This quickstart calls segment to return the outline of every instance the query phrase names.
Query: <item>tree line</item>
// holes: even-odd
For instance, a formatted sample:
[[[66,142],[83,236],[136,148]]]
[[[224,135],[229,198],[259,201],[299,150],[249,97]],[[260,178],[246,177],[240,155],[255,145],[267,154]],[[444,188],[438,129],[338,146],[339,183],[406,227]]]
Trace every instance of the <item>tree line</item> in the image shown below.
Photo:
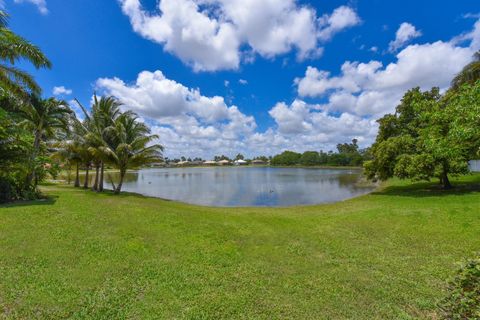
[[[275,166],[294,166],[298,165],[305,166],[361,166],[364,161],[370,159],[369,149],[361,149],[359,148],[357,139],[353,139],[351,143],[337,144],[337,152],[331,151],[327,152],[321,151],[306,151],[303,153],[299,153],[291,151],[285,151],[274,156],[271,160],[271,164]]]
[[[38,47],[8,29],[8,16],[4,11],[0,11],[0,202],[22,199],[33,199],[39,196],[37,186],[49,173],[55,177],[62,165],[76,167],[75,187],[80,187],[80,169],[86,169],[84,188],[89,188],[89,170],[94,170],[95,174],[92,189],[99,192],[103,191],[104,170],[107,165],[120,171],[119,183],[113,187],[115,193],[121,193],[123,179],[127,170],[162,160],[162,146],[153,142],[159,137],[151,134],[149,127],[139,120],[138,116],[130,111],[122,111],[120,102],[113,97],[99,97],[95,95],[89,111],[80,104],[83,114],[83,119],[79,119],[66,101],[53,98],[42,99],[40,88],[31,75],[16,67],[19,61],[24,60],[31,62],[36,68],[51,68],[51,63]]]

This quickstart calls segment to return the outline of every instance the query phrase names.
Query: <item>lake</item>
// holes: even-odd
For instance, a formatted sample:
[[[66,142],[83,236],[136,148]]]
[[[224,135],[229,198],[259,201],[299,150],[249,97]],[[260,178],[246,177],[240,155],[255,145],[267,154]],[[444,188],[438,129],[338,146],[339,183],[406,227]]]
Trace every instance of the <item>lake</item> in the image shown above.
[[[239,206],[286,206],[319,204],[339,201],[368,193],[374,188],[370,185],[365,185],[361,170],[357,169],[282,168],[264,167],[199,167],[197,168],[163,168],[145,169],[127,173],[122,190],[165,199],[174,200],[197,205],[238,207]],[[111,188],[111,178],[115,181],[119,178],[116,173],[108,172],[105,175],[105,188]]]

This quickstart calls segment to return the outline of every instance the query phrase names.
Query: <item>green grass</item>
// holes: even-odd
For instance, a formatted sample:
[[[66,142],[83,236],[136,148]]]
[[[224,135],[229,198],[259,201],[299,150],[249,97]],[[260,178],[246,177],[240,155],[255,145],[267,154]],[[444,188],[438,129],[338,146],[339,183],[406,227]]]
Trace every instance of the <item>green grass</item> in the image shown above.
[[[45,319],[73,318],[78,319],[173,319],[388,319],[435,318],[436,303],[444,294],[445,282],[457,267],[456,262],[471,256],[480,249],[480,175],[461,178],[460,187],[452,191],[441,191],[427,183],[413,184],[395,181],[376,193],[335,204],[305,207],[281,208],[207,208],[133,195],[116,196],[56,185],[43,186],[43,191],[51,197],[47,200],[0,207],[0,318]]]

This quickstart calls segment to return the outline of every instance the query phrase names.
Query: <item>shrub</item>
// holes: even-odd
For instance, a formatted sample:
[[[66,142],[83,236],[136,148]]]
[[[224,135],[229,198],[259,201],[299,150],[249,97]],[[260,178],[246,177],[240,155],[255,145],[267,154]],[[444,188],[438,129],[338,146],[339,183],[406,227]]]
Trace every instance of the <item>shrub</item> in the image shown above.
[[[10,181],[4,178],[0,177],[0,203],[4,203],[8,202],[12,200],[13,196],[12,186]]]
[[[480,254],[477,257],[468,261],[458,270],[456,275],[450,282],[448,288],[448,296],[440,303],[441,315],[442,319],[480,319]]]
[[[291,166],[299,164],[300,158],[301,158],[301,154],[295,152],[289,151],[284,151],[284,152],[278,155],[274,156],[271,162],[271,164],[275,166],[280,165]]]

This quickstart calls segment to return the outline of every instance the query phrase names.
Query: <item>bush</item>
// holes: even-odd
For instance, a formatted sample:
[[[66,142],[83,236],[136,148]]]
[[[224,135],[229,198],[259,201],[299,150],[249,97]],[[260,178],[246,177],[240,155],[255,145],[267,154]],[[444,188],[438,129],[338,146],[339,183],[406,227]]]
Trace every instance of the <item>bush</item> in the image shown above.
[[[291,166],[299,164],[300,158],[301,158],[301,154],[295,152],[289,151],[284,151],[284,152],[278,155],[274,156],[271,162],[272,165],[277,166]]]
[[[4,203],[9,202],[13,199],[13,193],[12,186],[10,181],[4,178],[0,177],[0,203]]]
[[[319,153],[315,151],[307,151],[303,153],[299,161],[301,165],[308,166],[312,166],[321,164],[321,159]]]
[[[450,282],[448,288],[448,296],[440,303],[441,315],[442,319],[480,319],[480,254],[475,258],[468,261],[458,270],[456,275]]]

